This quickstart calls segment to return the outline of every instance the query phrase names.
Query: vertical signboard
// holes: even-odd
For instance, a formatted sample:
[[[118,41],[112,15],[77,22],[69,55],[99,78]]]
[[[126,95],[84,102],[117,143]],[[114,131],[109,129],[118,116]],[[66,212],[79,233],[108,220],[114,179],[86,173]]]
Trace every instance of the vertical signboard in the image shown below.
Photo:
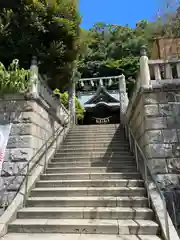
[[[11,129],[11,124],[7,124],[3,125],[0,125],[0,172],[1,172],[4,159],[5,153],[6,148],[9,136]]]

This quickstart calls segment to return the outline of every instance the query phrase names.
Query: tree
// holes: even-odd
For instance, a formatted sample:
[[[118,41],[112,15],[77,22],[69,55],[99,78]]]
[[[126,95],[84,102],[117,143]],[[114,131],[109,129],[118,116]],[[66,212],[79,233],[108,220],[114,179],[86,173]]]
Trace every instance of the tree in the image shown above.
[[[178,0],[161,0],[161,9],[159,13],[158,20],[157,22],[159,23],[159,30],[157,35],[163,37],[180,37],[180,1]]]
[[[29,67],[31,59],[33,55],[37,56],[39,60],[39,64],[40,72],[47,74],[50,80],[49,84],[51,88],[57,87],[62,89],[70,81],[73,67],[73,62],[77,59],[79,48],[78,46],[80,18],[75,5],[72,4],[72,1],[60,0],[54,0],[50,1],[46,0],[25,0],[20,3],[17,8],[9,8],[7,9],[3,8],[0,13],[0,60],[7,66],[15,58],[19,59],[21,66],[27,69]]]
[[[79,65],[79,70],[84,78],[88,77],[113,76],[123,74],[125,74],[127,79],[127,83],[129,90],[133,88],[132,87],[133,79],[136,79],[140,49],[141,45],[148,44],[150,38],[147,33],[147,29],[150,25],[150,23],[146,21],[142,21],[138,23],[136,28],[134,29],[127,26],[122,26],[110,24],[106,24],[101,22],[96,23],[89,31],[82,31],[82,36],[81,41],[83,41],[83,52],[81,54]]]

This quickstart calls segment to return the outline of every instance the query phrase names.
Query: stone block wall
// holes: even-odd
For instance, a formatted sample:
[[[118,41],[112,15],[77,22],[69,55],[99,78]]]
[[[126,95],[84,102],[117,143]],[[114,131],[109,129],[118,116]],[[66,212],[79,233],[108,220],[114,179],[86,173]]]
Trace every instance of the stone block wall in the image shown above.
[[[132,105],[130,101],[130,103],[127,110],[127,116],[129,123],[130,126],[133,131],[134,135],[135,133],[136,138],[142,148],[144,145],[144,138],[143,140],[144,132],[144,113],[143,98],[139,94],[133,103]]]
[[[46,141],[50,137],[55,134],[56,130],[64,124],[68,116],[66,111],[63,107],[58,106],[56,110],[52,109],[49,105],[40,98],[36,99],[26,99],[22,96],[10,96],[0,100],[0,124],[5,124],[11,122],[12,124],[11,130],[8,142],[0,178],[0,189],[10,183],[10,182],[14,177],[15,175],[19,175],[16,179],[12,183],[9,187],[8,199],[12,193],[13,197],[16,193],[26,173],[27,168],[24,169],[21,174],[19,174],[20,170],[24,168],[34,155],[41,147]]]
[[[127,113],[128,120],[133,131],[139,144],[145,153],[148,160],[148,163],[153,173],[159,175],[159,177],[169,176],[172,174],[176,174],[172,177],[176,179],[175,175],[179,175],[180,167],[180,104],[178,104],[178,94],[180,94],[180,87],[174,86],[170,83],[169,86],[165,88],[161,87],[140,90],[135,100],[129,108],[130,109]]]
[[[127,117],[132,130],[138,142],[146,156],[151,171],[160,185],[161,189],[163,189],[167,202],[167,207],[170,215],[175,225],[180,225],[180,205],[179,201],[180,193],[180,85],[175,85],[170,83],[165,86],[163,85],[154,87],[150,89],[146,88],[140,89],[133,101],[130,102],[127,112]],[[172,211],[175,206],[175,213]]]
[[[180,155],[180,137],[179,133],[180,131],[180,106],[176,100],[175,96],[180,93],[177,89],[168,89],[164,90],[160,88],[161,89],[154,89],[154,93],[148,94],[150,93],[145,93],[145,100],[144,104],[145,110],[145,132],[148,145],[149,148],[147,154],[148,158],[153,160],[152,167],[153,172],[161,174],[165,174],[178,173],[180,169],[180,163],[179,159]]]

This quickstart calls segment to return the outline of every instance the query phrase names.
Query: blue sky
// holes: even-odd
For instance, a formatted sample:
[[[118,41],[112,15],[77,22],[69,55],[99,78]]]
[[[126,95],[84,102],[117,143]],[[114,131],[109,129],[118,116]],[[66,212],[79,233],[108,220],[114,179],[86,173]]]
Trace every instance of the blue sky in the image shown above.
[[[107,23],[123,25],[127,24],[131,26],[131,27],[135,26],[136,22],[143,19],[151,21],[152,20],[157,16],[158,10],[160,7],[160,1],[158,0],[80,0],[80,11],[83,19],[82,20],[82,27],[86,29],[90,28],[96,22],[101,21]]]

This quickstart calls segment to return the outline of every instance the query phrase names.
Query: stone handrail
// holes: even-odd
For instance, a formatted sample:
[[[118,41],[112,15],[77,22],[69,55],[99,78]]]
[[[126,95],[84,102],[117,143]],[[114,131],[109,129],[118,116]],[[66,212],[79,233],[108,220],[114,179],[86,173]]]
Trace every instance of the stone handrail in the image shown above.
[[[56,115],[60,115],[69,114],[68,110],[61,104],[60,103],[60,99],[57,99],[54,95],[53,97],[53,92],[48,86],[46,82],[47,82],[47,79],[45,75],[43,75],[39,74],[39,70],[38,68],[37,61],[36,57],[33,57],[31,64],[30,71],[31,71],[31,75],[30,79],[31,83],[31,87],[30,92],[33,98],[37,99],[39,98],[43,100],[45,104],[47,104],[51,110],[55,111],[58,114]]]
[[[180,83],[180,59],[167,59],[149,60],[147,56],[146,48],[143,46],[141,50],[140,65],[139,73],[134,87],[133,94],[130,99],[128,107],[126,112],[127,116],[130,116],[132,109],[134,103],[137,96],[141,90],[141,88],[144,89],[150,89],[155,87],[156,88],[160,88],[169,84],[179,85]]]
[[[176,58],[177,59],[165,59],[167,60],[162,59],[154,60],[150,60],[148,59],[145,47],[142,47],[142,49],[140,61],[140,68],[138,77],[132,98],[135,99],[138,92],[141,87],[149,88],[161,86],[171,83],[178,84],[180,83],[180,59]]]
[[[51,89],[48,86],[46,82],[46,79],[43,78],[43,75],[39,74],[39,70],[38,68],[37,61],[36,57],[33,57],[31,64],[30,71],[31,71],[31,75],[30,79],[31,83],[31,95],[35,98],[41,97],[52,109],[56,110],[59,104],[59,102],[54,96],[53,98],[53,93]]]
[[[148,62],[150,71],[151,79],[152,80],[160,81],[161,80],[179,79],[180,79],[180,59],[170,59],[168,60],[149,60]]]
[[[57,100],[57,98],[53,96],[53,92],[52,91],[48,86],[45,81],[45,79],[43,79],[43,76],[39,74],[38,79],[38,94],[45,102],[49,104],[52,109],[57,109],[60,103],[58,98]]]
[[[58,99],[54,96],[52,91],[48,86],[46,82],[47,82],[47,79],[45,75],[43,75],[39,74],[39,70],[38,68],[37,61],[36,57],[33,57],[31,64],[30,71],[31,71],[31,75],[30,79],[31,85],[30,93],[31,97],[35,98],[36,99],[41,99],[44,103],[42,104],[47,105],[48,112],[49,111],[53,112],[53,114],[57,115],[60,119],[64,118],[64,115],[69,114],[68,110],[61,104],[60,103],[60,99]]]

